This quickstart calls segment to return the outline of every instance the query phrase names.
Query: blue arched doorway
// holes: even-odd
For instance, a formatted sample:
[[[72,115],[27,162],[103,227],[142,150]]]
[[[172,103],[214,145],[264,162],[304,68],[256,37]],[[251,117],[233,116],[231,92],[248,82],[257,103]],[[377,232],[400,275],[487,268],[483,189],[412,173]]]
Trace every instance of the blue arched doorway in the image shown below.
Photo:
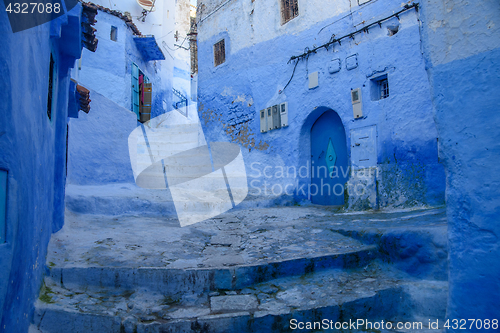
[[[321,115],[315,122],[312,127],[310,132],[311,138],[311,177],[310,194],[312,203],[322,205],[344,205],[344,187],[349,175],[347,148],[345,130],[341,120],[337,113],[329,109]]]

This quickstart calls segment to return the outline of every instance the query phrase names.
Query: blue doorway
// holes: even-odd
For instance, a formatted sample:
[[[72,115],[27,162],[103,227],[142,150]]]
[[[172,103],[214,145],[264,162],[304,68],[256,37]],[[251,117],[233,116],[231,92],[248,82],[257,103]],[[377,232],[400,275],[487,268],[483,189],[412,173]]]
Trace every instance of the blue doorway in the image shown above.
[[[344,186],[349,176],[347,149],[345,130],[341,120],[336,112],[330,110],[325,112],[316,120],[311,129],[311,180],[310,197],[312,203],[320,205],[344,205]]]

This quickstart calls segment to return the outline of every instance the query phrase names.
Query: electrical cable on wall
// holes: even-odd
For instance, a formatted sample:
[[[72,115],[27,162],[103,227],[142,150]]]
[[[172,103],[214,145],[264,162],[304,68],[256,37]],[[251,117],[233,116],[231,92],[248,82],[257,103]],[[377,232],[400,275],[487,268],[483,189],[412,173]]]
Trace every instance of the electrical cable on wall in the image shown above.
[[[189,48],[183,47],[184,42],[185,42],[188,37],[187,35],[186,35],[180,45],[176,44],[173,45],[177,47],[177,49],[176,50],[180,48],[187,50],[189,50]]]
[[[338,41],[340,45],[342,39],[349,38],[353,39],[355,34],[363,32],[367,32],[370,27],[377,25],[381,26],[381,23],[388,20],[393,17],[397,17],[399,19],[400,14],[414,8],[418,11],[418,3],[414,3],[410,5],[406,4],[403,9],[389,16],[374,22],[362,28],[338,38],[330,39],[330,41],[324,44],[307,51],[300,55],[291,57],[290,60],[294,60],[298,58],[304,58],[322,48],[328,49],[328,46],[335,44]]]
[[[207,19],[216,12],[227,4],[231,1],[233,0],[227,0],[227,1],[218,7],[206,16],[201,20],[196,23],[196,25],[200,24]]]
[[[280,94],[285,90],[292,80],[293,79],[296,68],[299,62],[299,59],[298,59],[295,64],[292,74],[292,75],[289,80],[288,82],[283,89],[279,91],[279,95]]]
[[[186,36],[181,44],[179,45],[174,44],[175,47],[176,45],[176,48],[171,49],[165,41],[165,44],[163,46],[171,50],[171,51],[175,51],[179,49],[179,48],[186,49],[186,48],[182,46],[187,38],[189,37],[187,36]],[[174,31],[170,31],[170,32],[163,36],[158,38],[158,40],[162,40],[165,37],[172,33]]]
[[[376,25],[382,27],[381,23],[388,20],[393,17],[397,17],[399,21],[400,14],[409,10],[413,8],[418,12],[419,3],[414,3],[410,4],[406,4],[403,9],[391,15],[384,18],[371,23],[368,25],[362,28],[338,38],[336,38],[334,33],[328,42],[312,49],[306,47],[304,53],[297,56],[293,56],[289,59],[288,64],[292,61],[297,60],[291,77],[289,81],[283,89],[279,91],[280,95],[290,83],[294,75],[295,71],[297,65],[299,60],[303,59],[307,59],[311,54],[316,53],[319,49],[324,48],[328,51],[328,47],[338,42],[341,46],[341,41],[346,38],[354,39],[354,35],[359,33],[364,32],[368,33],[369,28]]]
[[[175,58],[170,54],[170,53],[167,48],[168,46],[166,42],[164,41],[162,41],[162,45],[165,50],[169,56],[173,59]]]

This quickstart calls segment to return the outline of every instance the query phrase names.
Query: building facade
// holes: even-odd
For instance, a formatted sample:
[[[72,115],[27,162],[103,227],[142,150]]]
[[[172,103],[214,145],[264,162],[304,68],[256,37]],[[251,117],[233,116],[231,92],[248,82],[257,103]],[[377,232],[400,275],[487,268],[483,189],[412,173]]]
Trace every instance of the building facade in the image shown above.
[[[99,16],[96,25],[97,35],[101,41],[101,47],[94,53],[84,51],[77,67],[72,71],[72,78],[123,107],[135,112],[139,121],[141,120],[138,100],[134,98],[134,90],[139,89],[138,84],[134,84],[134,78],[138,81],[138,75],[142,76],[144,81],[151,83],[152,90],[151,99],[151,117],[157,116],[165,106],[171,103],[173,60],[166,55],[166,45],[173,45],[173,37],[163,36],[164,26],[169,24],[173,26],[174,20],[165,18],[174,14],[174,7],[170,8],[168,2],[161,2],[162,6],[158,5],[155,11],[147,14],[142,19],[139,13],[142,8],[136,1],[121,4],[119,9],[108,8],[98,3],[86,3],[85,5],[98,10]]]
[[[472,313],[478,324],[467,328],[472,332],[484,331],[483,323],[491,323],[500,314],[500,278],[499,247],[500,225],[497,220],[500,213],[499,199],[500,195],[498,164],[500,153],[500,117],[498,113],[500,96],[497,92],[500,85],[500,2],[491,0],[442,2],[425,0],[422,7],[423,47],[435,110],[435,119],[438,130],[440,156],[446,170],[447,182],[446,202],[447,206],[449,259],[449,293],[447,319],[463,318]],[[459,331],[454,326],[448,331]]]
[[[127,144],[129,135],[139,125],[164,113],[172,110],[179,100],[175,92],[182,90],[183,96],[190,91],[179,88],[178,67],[190,67],[189,51],[186,59],[178,57],[175,44],[182,43],[175,38],[179,25],[178,21],[189,21],[189,11],[179,11],[179,4],[174,1],[155,2],[153,11],[146,11],[137,1],[126,1],[114,4],[104,1],[96,1],[85,5],[98,10],[97,35],[101,42],[100,48],[94,53],[85,52],[72,73],[73,79],[92,91],[91,113],[72,120],[69,125],[68,162],[68,183],[78,185],[91,185],[115,183],[134,183]],[[189,71],[186,71],[187,78],[183,77],[181,87],[190,87]],[[180,103],[179,109],[186,114],[187,108],[186,103]],[[184,45],[189,46],[188,39]]]
[[[95,12],[82,9],[78,3],[68,12],[53,20],[16,31],[2,2],[0,17],[0,28],[3,46],[0,50],[0,69],[2,76],[0,93],[2,101],[0,109],[0,332],[27,332],[45,270],[47,247],[51,234],[63,226],[66,147],[66,131],[68,108],[76,112],[80,109],[87,110],[84,105],[88,96],[80,96],[75,85],[70,84],[70,70],[80,55],[83,46],[93,51],[98,46],[92,28]]]
[[[250,199],[284,203],[311,202],[316,204],[340,206],[352,210],[444,205],[445,175],[438,157],[437,129],[434,123],[430,87],[422,51],[419,6],[411,2],[342,0],[327,4],[319,1],[235,1],[203,1],[198,7],[197,19],[199,64],[199,114],[208,141],[234,141],[245,148],[246,171],[249,178]]]
[[[141,19],[132,17],[128,11],[111,9],[94,3],[88,3],[84,5],[97,11],[96,35],[100,41],[99,48],[94,52],[83,52],[71,74],[73,80],[91,91],[92,99],[91,104],[92,112],[82,115],[76,119],[71,119],[68,125],[68,183],[82,185],[116,182],[133,182],[132,172],[128,155],[127,140],[129,134],[141,123],[164,112],[163,107],[171,103],[173,63],[166,58],[161,48],[161,42],[153,35],[146,35],[138,29],[141,22],[143,29],[150,30]],[[147,15],[146,20],[152,21],[154,17]],[[130,4],[142,9],[136,2]],[[158,23],[163,19],[157,18]]]

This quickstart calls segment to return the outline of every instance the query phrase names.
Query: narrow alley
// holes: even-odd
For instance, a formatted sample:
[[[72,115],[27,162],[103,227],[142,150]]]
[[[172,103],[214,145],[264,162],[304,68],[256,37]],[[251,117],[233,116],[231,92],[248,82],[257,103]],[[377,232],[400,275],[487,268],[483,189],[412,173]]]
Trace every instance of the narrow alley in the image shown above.
[[[3,44],[0,52],[0,333],[212,333],[325,332],[364,333],[499,332],[500,264],[500,173],[496,172],[500,154],[500,3],[495,0],[409,0],[63,0],[47,0],[30,4],[6,0],[0,6],[0,30]]]

